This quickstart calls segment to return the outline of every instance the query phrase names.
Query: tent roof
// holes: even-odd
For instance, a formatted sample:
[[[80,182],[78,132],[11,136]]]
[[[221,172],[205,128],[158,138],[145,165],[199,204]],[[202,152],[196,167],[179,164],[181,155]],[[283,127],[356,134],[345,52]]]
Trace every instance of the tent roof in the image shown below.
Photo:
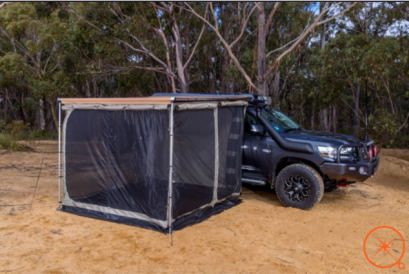
[[[188,94],[156,94],[150,97],[140,97],[118,98],[61,98],[60,100],[62,104],[92,104],[115,105],[139,105],[144,104],[166,105],[171,103],[171,98],[175,98],[175,102],[183,102],[206,101],[250,101],[253,96],[251,95],[224,95]]]

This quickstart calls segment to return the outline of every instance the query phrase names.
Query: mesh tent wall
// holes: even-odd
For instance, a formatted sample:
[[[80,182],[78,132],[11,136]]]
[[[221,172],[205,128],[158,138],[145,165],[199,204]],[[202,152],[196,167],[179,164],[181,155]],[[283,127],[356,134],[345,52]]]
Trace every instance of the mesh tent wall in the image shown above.
[[[249,96],[182,96],[170,97],[162,96],[139,98],[90,98],[82,99],[70,98],[60,99],[60,119],[59,144],[62,170],[59,170],[59,197],[60,210],[79,215],[133,225],[168,233],[202,221],[238,203],[241,190],[241,149],[243,134],[243,120]],[[66,111],[64,121],[61,127],[61,109]],[[60,188],[60,180],[63,179],[63,189]],[[62,202],[60,197],[62,190],[64,195]]]

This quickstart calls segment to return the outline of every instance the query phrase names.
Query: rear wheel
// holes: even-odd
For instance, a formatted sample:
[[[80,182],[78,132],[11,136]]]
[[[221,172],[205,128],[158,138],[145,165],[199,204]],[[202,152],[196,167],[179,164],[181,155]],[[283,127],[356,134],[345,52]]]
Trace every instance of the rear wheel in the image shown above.
[[[279,199],[284,206],[305,209],[309,209],[319,203],[322,198],[324,191],[324,186],[322,178],[316,170],[305,164],[294,164],[284,168],[278,175],[275,185],[276,192]]]

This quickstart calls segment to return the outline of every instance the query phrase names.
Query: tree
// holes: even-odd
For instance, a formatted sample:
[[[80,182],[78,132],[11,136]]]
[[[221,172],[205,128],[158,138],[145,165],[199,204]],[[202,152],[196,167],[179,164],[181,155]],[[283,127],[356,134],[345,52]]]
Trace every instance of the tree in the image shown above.
[[[332,20],[351,9],[356,3],[354,3],[340,11],[326,20],[321,20],[324,14],[326,14],[335,7],[339,6],[339,3],[329,5],[327,1],[323,9],[315,18],[314,22],[310,24],[307,24],[303,32],[295,39],[289,43],[283,46],[280,50],[284,50],[271,64],[267,70],[265,67],[264,61],[265,50],[263,52],[265,40],[260,38],[259,43],[260,52],[258,55],[258,69],[261,71],[258,74],[259,83],[257,88],[257,86],[245,70],[238,59],[233,52],[232,48],[242,37],[246,29],[251,16],[257,8],[259,12],[259,23],[260,33],[264,30],[265,15],[264,10],[264,4],[257,2],[251,4],[247,2],[242,9],[238,11],[238,13],[242,12],[243,15],[240,21],[240,32],[234,41],[230,43],[225,40],[219,29],[218,17],[213,8],[212,2],[209,4],[211,11],[211,17],[209,18],[205,15],[207,14],[201,15],[186,2],[185,4],[191,12],[205,23],[214,31],[218,38],[222,43],[235,65],[247,82],[250,88],[264,95],[268,95],[265,82],[267,74],[270,74],[278,65],[282,59],[297,48],[301,43],[315,28]],[[274,9],[272,13],[274,15],[275,11]],[[314,13],[310,12],[312,17]]]
[[[41,4],[33,3],[13,3],[13,5],[3,10],[0,14],[0,29],[2,36],[8,40],[8,45],[9,51],[5,52],[1,59],[1,65],[0,70],[4,76],[7,84],[7,76],[13,77],[7,72],[12,68],[16,68],[15,63],[21,63],[20,70],[13,75],[20,75],[17,82],[8,82],[7,87],[14,89],[19,92],[18,99],[24,121],[28,121],[24,109],[24,94],[27,92],[39,100],[39,105],[42,106],[43,102],[48,103],[56,129],[58,126],[58,118],[55,112],[56,100],[59,95],[69,90],[69,85],[67,77],[61,71],[60,62],[64,53],[61,50],[61,44],[66,38],[68,26],[67,22],[58,18],[58,12],[52,10],[48,15],[41,14]],[[41,124],[39,128],[44,128],[43,119],[44,115],[40,107]],[[24,71],[24,74],[18,73]]]

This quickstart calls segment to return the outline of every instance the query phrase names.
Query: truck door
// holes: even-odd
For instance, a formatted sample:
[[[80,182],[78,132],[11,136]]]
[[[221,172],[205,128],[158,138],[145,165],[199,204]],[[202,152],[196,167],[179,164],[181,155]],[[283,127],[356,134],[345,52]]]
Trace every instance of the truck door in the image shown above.
[[[247,178],[262,179],[268,178],[270,174],[271,152],[271,137],[267,134],[262,135],[253,133],[249,130],[251,125],[259,125],[261,124],[256,117],[252,116],[251,114],[247,113],[245,118],[244,129],[244,135],[242,148],[243,154],[242,168],[243,172],[243,177]],[[261,176],[266,178],[256,178]]]

